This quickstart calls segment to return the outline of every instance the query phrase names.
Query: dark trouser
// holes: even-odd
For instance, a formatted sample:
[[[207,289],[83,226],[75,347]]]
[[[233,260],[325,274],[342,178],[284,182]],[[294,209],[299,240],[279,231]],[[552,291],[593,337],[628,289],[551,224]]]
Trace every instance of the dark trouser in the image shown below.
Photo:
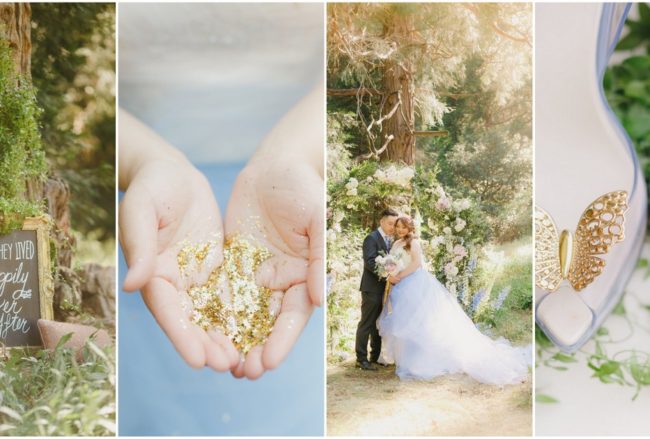
[[[370,361],[377,361],[379,357],[381,349],[381,339],[377,327],[377,320],[381,314],[383,298],[382,294],[374,292],[368,292],[364,291],[362,294],[361,315],[356,334],[356,351],[357,361],[368,361],[368,353],[367,346],[369,337],[371,346]]]

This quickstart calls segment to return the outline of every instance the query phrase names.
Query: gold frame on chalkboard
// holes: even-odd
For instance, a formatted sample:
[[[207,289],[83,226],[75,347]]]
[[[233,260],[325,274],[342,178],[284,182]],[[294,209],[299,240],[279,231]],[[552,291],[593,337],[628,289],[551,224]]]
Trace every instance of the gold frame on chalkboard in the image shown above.
[[[50,230],[50,218],[46,215],[35,217],[28,217],[24,219],[22,230],[27,231],[36,231],[38,259],[39,289],[40,307],[40,319],[53,320],[53,303],[54,287],[50,259],[50,238],[49,234]]]

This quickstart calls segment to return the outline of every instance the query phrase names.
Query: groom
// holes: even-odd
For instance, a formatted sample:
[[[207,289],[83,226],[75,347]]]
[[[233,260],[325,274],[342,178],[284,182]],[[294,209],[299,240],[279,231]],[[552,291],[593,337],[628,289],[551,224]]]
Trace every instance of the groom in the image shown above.
[[[382,212],[380,223],[380,227],[369,234],[363,242],[364,271],[362,276],[360,289],[362,293],[361,315],[356,334],[356,346],[357,366],[364,370],[376,371],[381,348],[381,340],[376,323],[382,310],[383,298],[386,283],[386,279],[381,279],[376,273],[376,259],[382,250],[386,255],[390,250],[395,224],[399,214],[391,209],[387,209]],[[369,337],[371,346],[370,360],[369,362],[367,346]],[[393,283],[397,283],[398,279],[388,278]]]

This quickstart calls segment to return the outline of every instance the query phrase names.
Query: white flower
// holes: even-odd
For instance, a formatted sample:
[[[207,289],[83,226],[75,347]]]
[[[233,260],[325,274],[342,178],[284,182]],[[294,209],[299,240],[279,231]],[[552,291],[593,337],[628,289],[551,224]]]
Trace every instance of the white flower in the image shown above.
[[[358,187],[358,180],[356,179],[357,178],[351,177],[345,186],[348,190],[355,189]]]
[[[338,223],[334,223],[332,227],[336,232],[340,233],[342,230],[341,224],[337,222]]]
[[[337,233],[336,231],[332,229],[328,229],[327,234],[327,240],[329,241],[333,241],[336,239]]]
[[[458,244],[454,246],[453,251],[454,254],[461,257],[462,258],[466,256],[467,256],[468,253],[466,248],[462,245],[460,244]]]
[[[352,187],[354,188],[348,189],[349,190],[345,193],[349,196],[354,196],[358,195],[356,187]]]
[[[434,248],[438,247],[440,244],[444,242],[444,237],[442,236],[437,236],[431,239],[431,246]]]
[[[452,242],[448,242],[445,247],[447,252],[451,252],[453,251],[453,247],[454,247]]]
[[[373,177],[372,176],[368,176],[366,179],[366,182],[371,183],[373,181]]]
[[[458,274],[459,270],[457,266],[452,262],[449,262],[449,263],[445,265],[444,270],[446,275],[452,277],[456,276]]]
[[[439,196],[440,197],[442,197],[446,198],[446,194],[442,186],[438,186],[436,189],[437,193]]]
[[[435,231],[437,230],[437,226],[430,217],[428,220],[427,218],[427,225],[431,231]]]
[[[441,197],[437,202],[436,204],[436,208],[440,210],[447,210],[450,206],[450,202],[449,198],[445,197]]]
[[[335,260],[330,263],[330,271],[333,273],[337,273],[341,274],[346,272],[347,268],[345,264],[341,261]]]
[[[464,229],[466,225],[466,220],[465,222],[462,218],[458,217],[456,220],[454,228],[456,232],[460,232]]]
[[[469,199],[465,198],[463,199],[455,200],[453,203],[452,207],[454,211],[459,212],[466,210],[471,206],[471,203]]]
[[[450,227],[448,226],[447,226],[443,228],[443,233],[447,235],[451,235],[452,231]]]

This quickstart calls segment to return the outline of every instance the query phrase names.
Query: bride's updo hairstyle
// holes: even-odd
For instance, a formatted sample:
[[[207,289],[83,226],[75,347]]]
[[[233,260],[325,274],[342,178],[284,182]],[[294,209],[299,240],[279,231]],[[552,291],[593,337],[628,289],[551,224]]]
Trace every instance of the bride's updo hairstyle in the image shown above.
[[[406,251],[410,251],[412,239],[416,238],[415,229],[415,224],[413,220],[410,216],[406,215],[402,215],[396,220],[396,224],[400,224],[408,229],[408,234],[403,238],[405,243],[404,247]]]

